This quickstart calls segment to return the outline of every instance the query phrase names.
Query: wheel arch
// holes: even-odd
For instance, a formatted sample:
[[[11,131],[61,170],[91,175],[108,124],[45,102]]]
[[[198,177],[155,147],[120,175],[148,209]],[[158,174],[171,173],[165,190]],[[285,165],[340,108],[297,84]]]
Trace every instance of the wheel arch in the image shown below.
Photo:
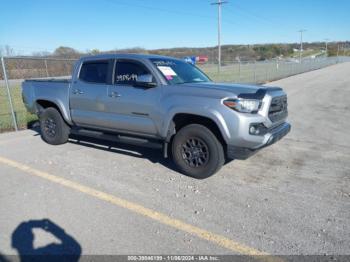
[[[47,99],[37,99],[35,103],[37,114],[40,115],[40,112],[45,109],[51,107],[52,107],[58,110],[65,122],[70,125],[72,124],[71,121],[69,114],[60,103],[56,101],[52,101]]]
[[[205,116],[195,114],[183,113],[178,113],[173,116],[170,126],[169,124],[168,135],[170,134],[173,138],[173,135],[177,133],[180,129],[188,125],[193,124],[199,124],[204,126],[208,128],[217,138],[222,145],[226,148],[227,144],[225,139],[218,125],[212,118]]]

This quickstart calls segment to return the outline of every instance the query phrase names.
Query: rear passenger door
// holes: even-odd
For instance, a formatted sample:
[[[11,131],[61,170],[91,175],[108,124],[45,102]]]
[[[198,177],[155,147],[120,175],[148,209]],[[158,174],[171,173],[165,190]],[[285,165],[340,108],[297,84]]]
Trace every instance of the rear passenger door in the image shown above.
[[[112,83],[112,79],[114,60],[92,60],[83,62],[79,71],[78,77],[74,81],[70,90],[70,102],[71,114],[73,122],[79,126],[94,127],[102,127],[106,125],[104,120],[106,117],[106,109],[105,104],[107,96],[108,88]]]

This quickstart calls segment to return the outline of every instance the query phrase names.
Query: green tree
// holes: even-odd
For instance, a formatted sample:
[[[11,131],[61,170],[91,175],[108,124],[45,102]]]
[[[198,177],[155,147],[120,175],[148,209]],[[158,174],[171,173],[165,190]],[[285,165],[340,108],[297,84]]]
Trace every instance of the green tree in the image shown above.
[[[76,50],[72,48],[68,47],[60,46],[62,47],[58,47],[54,52],[53,55],[58,57],[67,58],[78,58],[80,55],[80,53]]]

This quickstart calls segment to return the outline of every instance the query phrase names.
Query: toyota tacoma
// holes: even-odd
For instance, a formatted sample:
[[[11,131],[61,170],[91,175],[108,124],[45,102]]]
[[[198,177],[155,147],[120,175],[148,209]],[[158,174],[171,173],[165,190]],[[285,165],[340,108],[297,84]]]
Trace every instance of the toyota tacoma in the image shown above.
[[[64,144],[68,141],[70,133],[112,141],[161,149],[165,157],[171,156],[180,172],[196,178],[206,178],[217,172],[228,159],[245,159],[261,149],[274,143],[286,135],[290,130],[291,126],[286,120],[288,114],[286,93],[280,88],[226,83],[215,83],[199,69],[195,66],[178,59],[163,56],[132,54],[110,54],[81,58],[74,66],[71,79],[49,79],[27,80],[22,83],[23,100],[29,112],[38,114],[42,139],[52,145]]]

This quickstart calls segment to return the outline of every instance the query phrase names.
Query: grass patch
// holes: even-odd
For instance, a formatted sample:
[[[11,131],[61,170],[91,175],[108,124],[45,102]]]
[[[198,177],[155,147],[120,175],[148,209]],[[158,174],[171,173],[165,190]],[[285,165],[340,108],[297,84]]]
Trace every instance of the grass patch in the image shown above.
[[[21,87],[19,86],[11,86],[10,89],[14,109],[18,127],[19,129],[23,129],[27,128],[29,123],[37,120],[37,116],[27,112],[22,100]],[[0,86],[0,132],[15,130],[13,123],[8,97],[7,91],[4,86]]]
[[[259,84],[278,79],[285,77],[285,76],[294,74],[296,71],[296,65],[289,63],[272,62],[246,63],[241,62],[241,64],[237,63],[229,65],[223,64],[219,74],[217,65],[210,64],[200,65],[199,64],[199,68],[209,76],[213,81],[222,82],[245,83],[252,83]]]

